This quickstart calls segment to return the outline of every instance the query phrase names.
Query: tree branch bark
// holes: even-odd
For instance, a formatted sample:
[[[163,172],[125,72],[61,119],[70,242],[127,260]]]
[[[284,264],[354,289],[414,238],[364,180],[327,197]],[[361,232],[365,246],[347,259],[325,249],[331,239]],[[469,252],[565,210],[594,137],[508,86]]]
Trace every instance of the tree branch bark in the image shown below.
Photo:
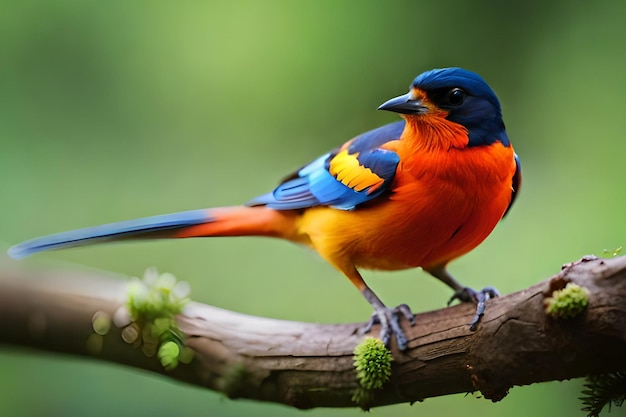
[[[333,325],[292,322],[254,317],[192,302],[176,320],[187,337],[186,343],[195,353],[195,359],[188,365],[181,364],[173,371],[164,371],[156,357],[148,357],[122,340],[120,329],[113,328],[102,339],[102,345],[96,348],[87,341],[93,333],[92,318],[97,311],[112,315],[124,302],[125,282],[104,274],[23,270],[0,271],[0,344],[93,358],[131,366],[225,393],[232,398],[245,398],[282,403],[300,408],[357,406],[351,398],[358,386],[353,365],[353,349],[363,338],[355,333],[362,323]],[[626,369],[626,256],[609,259],[586,258],[566,266],[556,275],[527,289],[489,301],[485,315],[474,333],[467,328],[475,308],[469,305],[460,305],[417,315],[414,328],[403,322],[410,346],[404,353],[392,347],[393,363],[391,380],[380,390],[374,391],[368,406],[420,401],[428,397],[475,391],[494,401],[501,400],[512,386],[544,381],[566,379]],[[544,314],[544,299],[568,282],[574,282],[589,291],[589,305],[581,315],[573,319],[556,319]]]

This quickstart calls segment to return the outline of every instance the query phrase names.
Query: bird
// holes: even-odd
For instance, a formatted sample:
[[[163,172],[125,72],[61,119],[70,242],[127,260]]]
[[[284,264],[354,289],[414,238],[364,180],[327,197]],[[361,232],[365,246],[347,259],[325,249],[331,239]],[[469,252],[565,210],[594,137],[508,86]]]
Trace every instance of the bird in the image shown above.
[[[421,268],[454,290],[451,300],[476,303],[476,312],[469,325],[474,331],[484,313],[486,301],[499,294],[492,286],[477,291],[461,284],[446,270],[449,262],[469,252],[482,242],[509,211],[521,188],[521,165],[506,132],[499,100],[493,90],[480,75],[462,68],[452,67],[429,70],[422,73],[413,80],[407,93],[384,102],[378,109],[397,113],[401,119],[359,135],[286,176],[273,191],[254,198],[243,205],[193,210],[85,228],[32,239],[11,247],[7,254],[17,259],[42,251],[116,241],[174,238],[241,236],[263,236],[283,239],[312,248],[325,260],[348,278],[375,310],[360,333],[370,333],[374,325],[380,325],[379,337],[388,347],[394,339],[398,350],[407,350],[408,340],[401,326],[402,318],[414,325],[415,317],[406,303],[394,308],[387,307],[365,282],[361,270],[397,270]]]

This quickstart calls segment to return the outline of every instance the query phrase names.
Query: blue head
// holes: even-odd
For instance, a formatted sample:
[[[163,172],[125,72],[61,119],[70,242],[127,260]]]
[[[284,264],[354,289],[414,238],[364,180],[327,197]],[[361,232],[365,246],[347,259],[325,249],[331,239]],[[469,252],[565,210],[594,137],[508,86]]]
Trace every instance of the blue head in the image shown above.
[[[497,141],[502,142],[505,146],[509,146],[509,141],[505,129],[499,101],[492,89],[479,75],[461,68],[445,68],[431,70],[423,73],[416,77],[408,94],[390,100],[378,108],[418,117],[436,112],[443,113],[446,119],[464,126],[468,132],[470,146],[488,145]]]

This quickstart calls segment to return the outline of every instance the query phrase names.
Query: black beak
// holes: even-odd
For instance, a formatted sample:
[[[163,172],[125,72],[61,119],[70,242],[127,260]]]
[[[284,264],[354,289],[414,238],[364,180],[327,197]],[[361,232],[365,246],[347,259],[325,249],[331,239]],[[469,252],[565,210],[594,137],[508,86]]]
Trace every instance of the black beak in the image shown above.
[[[415,115],[420,114],[424,114],[428,112],[428,107],[424,105],[421,99],[413,100],[411,93],[407,93],[407,94],[393,98],[387,101],[378,107],[378,110],[385,110],[394,112],[402,114],[411,114]]]

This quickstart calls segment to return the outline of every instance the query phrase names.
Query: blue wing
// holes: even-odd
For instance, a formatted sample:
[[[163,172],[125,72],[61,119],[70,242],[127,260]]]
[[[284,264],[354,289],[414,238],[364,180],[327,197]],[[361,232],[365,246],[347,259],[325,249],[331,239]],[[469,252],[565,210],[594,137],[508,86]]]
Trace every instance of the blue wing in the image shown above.
[[[273,192],[262,195],[247,203],[249,206],[262,205],[279,210],[291,210],[319,206],[331,206],[339,209],[350,210],[361,204],[376,198],[388,190],[393,180],[400,158],[394,151],[378,148],[385,143],[399,139],[404,127],[404,120],[366,132],[331,152],[320,157],[285,179]]]

